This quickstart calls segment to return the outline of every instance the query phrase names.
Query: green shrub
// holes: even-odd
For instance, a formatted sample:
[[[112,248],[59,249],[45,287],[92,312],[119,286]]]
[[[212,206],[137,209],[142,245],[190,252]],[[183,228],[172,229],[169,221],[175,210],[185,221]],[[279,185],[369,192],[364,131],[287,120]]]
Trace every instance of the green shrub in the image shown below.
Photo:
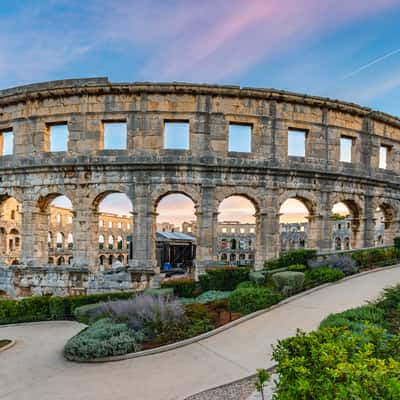
[[[358,265],[362,267],[390,265],[398,261],[400,257],[400,249],[395,247],[391,247],[387,248],[379,248],[364,250],[358,250],[351,253],[351,257],[356,261]]]
[[[237,289],[246,288],[254,288],[258,286],[253,282],[251,281],[243,281],[245,282],[241,282],[237,287]]]
[[[292,250],[285,253],[281,255],[278,259],[265,261],[264,268],[268,270],[273,269],[279,268],[288,267],[295,264],[300,264],[307,265],[307,261],[315,257],[318,251],[311,249],[300,249],[298,250]]]
[[[91,322],[92,318],[92,314],[99,308],[100,304],[101,303],[96,303],[94,304],[89,304],[75,308],[74,312],[73,313],[76,320],[80,322],[85,324],[89,324]]]
[[[345,327],[349,329],[355,333],[360,333],[363,329],[361,325],[364,325],[366,323],[374,325],[382,325],[384,322],[384,311],[375,305],[371,304],[368,304],[363,306],[346,310],[346,311],[339,313],[331,314],[320,323],[320,328],[333,327]]]
[[[199,278],[200,283],[202,291],[214,290],[223,291],[230,291],[235,289],[239,283],[249,280],[249,269],[242,267],[226,267],[222,268],[218,268],[208,269],[205,278],[202,274]]]
[[[341,271],[337,270],[327,267],[320,267],[322,268],[317,268],[306,272],[306,281],[307,285],[316,285],[324,283],[333,282],[344,278],[345,274]]]
[[[301,291],[303,288],[305,279],[305,275],[303,272],[288,271],[284,272],[276,273],[271,276],[276,287],[283,295],[288,296]]]
[[[394,238],[394,247],[399,250],[400,250],[400,236],[398,236]]]
[[[135,334],[124,324],[115,324],[109,319],[101,319],[78,334],[70,339],[65,346],[64,353],[66,357],[87,360],[125,354],[140,350],[140,346],[137,342],[143,339],[140,334]]]
[[[306,399],[342,400],[349,399],[400,399],[400,364],[396,360],[379,358],[379,350],[382,345],[383,332],[376,329],[368,333],[367,338],[352,335],[348,330],[341,328],[326,328],[307,334],[299,331],[295,337],[279,341],[278,346],[274,348],[273,359],[278,362],[276,370],[279,375],[279,379],[274,399],[279,400]],[[375,340],[367,340],[368,337]]]
[[[253,271],[249,273],[249,275],[250,281],[254,282],[257,285],[262,285],[264,284],[266,280],[266,276],[260,271]]]
[[[174,289],[172,288],[148,288],[143,291],[144,295],[145,294],[157,297],[165,297],[163,298],[173,297],[174,295]]]
[[[196,288],[196,283],[193,279],[187,278],[181,278],[177,279],[172,279],[161,283],[161,288],[171,288],[174,290],[174,294],[179,297],[190,298],[190,297],[194,297],[194,295]]]
[[[212,302],[229,298],[229,297],[232,292],[230,291],[220,291],[212,290],[203,293],[195,299],[196,303],[202,304],[206,304]]]
[[[214,328],[212,322],[210,313],[207,307],[203,304],[191,304],[185,306],[185,312],[186,316],[190,322],[185,333],[185,337],[192,337],[208,331]]]
[[[265,288],[242,288],[234,290],[229,298],[229,307],[230,311],[239,313],[245,315],[256,311],[262,309],[269,307],[274,304],[278,303],[281,299],[281,295],[269,289]]]
[[[288,267],[288,271],[299,272],[305,272],[307,270],[307,266],[303,264],[293,264]]]
[[[125,299],[130,298],[136,293],[132,292],[117,292],[111,293],[63,297],[34,296],[22,299],[17,299],[13,300],[9,299],[0,300],[0,324],[36,321],[45,320],[56,320],[72,318],[75,308],[88,304],[98,303],[102,301],[117,299]]]

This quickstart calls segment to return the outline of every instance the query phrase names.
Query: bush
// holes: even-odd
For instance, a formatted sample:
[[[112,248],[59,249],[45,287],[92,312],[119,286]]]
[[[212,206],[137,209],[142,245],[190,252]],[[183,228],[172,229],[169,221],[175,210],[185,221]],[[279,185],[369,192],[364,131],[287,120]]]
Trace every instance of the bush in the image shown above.
[[[320,328],[333,327],[345,327],[351,330],[355,333],[360,333],[363,329],[360,325],[367,323],[374,325],[382,325],[384,322],[384,311],[376,306],[372,304],[368,304],[363,306],[347,310],[343,312],[330,315],[326,318],[320,323]]]
[[[0,324],[37,321],[46,320],[53,320],[68,319],[73,317],[73,311],[78,307],[88,304],[98,303],[102,301],[117,299],[125,299],[130,298],[137,294],[134,292],[117,292],[111,293],[63,297],[33,296],[28,298],[11,300],[11,299],[0,300]]]
[[[299,331],[295,337],[279,341],[273,352],[273,359],[278,362],[277,371],[279,378],[274,399],[278,400],[305,399],[322,399],[326,400],[341,399],[395,399],[400,398],[400,364],[396,360],[379,358],[378,350],[382,344],[383,333],[378,330],[372,331],[367,336],[374,338],[376,342],[357,336],[353,336],[348,330],[341,328],[327,328],[306,334]]]
[[[400,250],[400,237],[398,236],[394,238],[394,247],[399,250]]]
[[[169,298],[174,296],[174,289],[172,288],[148,288],[143,291],[143,294],[159,297]]]
[[[101,319],[78,334],[70,339],[65,346],[64,353],[67,358],[76,358],[85,360],[89,360],[106,357],[120,355],[140,350],[140,346],[138,342],[144,338],[139,334],[135,334],[124,324],[116,324],[109,319]]]
[[[161,288],[172,288],[176,296],[181,297],[187,298],[194,297],[194,295],[196,288],[196,283],[193,279],[187,278],[181,278],[177,279],[172,279],[161,283]]]
[[[230,291],[218,291],[212,290],[203,293],[195,299],[196,303],[202,304],[206,304],[214,301],[221,300],[229,298],[229,297],[232,292]]]
[[[305,272],[307,270],[307,266],[303,264],[293,264],[288,267],[288,271],[301,272]]]
[[[207,270],[206,276],[200,275],[199,280],[202,291],[214,290],[223,291],[230,291],[235,289],[239,283],[249,280],[249,269],[242,267],[226,267],[224,268],[215,268]]]
[[[80,322],[85,324],[89,324],[93,319],[93,314],[100,306],[99,302],[95,304],[90,304],[79,307],[76,308],[73,313],[76,320]]]
[[[272,279],[276,287],[283,295],[288,296],[301,291],[303,288],[305,279],[305,275],[303,272],[288,271],[282,272],[272,275]]]
[[[323,267],[312,269],[306,272],[306,283],[309,285],[316,285],[324,283],[333,282],[344,278],[345,274],[341,271],[337,270],[324,266]]]
[[[185,306],[185,313],[190,323],[189,324],[186,332],[184,337],[192,337],[208,331],[213,329],[214,327],[212,323],[210,312],[208,310],[207,306],[200,304],[193,304]]]
[[[243,281],[245,282],[241,282],[237,287],[237,289],[246,288],[254,288],[258,286],[253,282],[251,281]]]
[[[176,337],[180,337],[180,330],[187,322],[183,305],[177,300],[169,299],[142,294],[130,300],[120,300],[101,304],[93,313],[94,319],[98,315],[108,315],[115,323],[124,322],[133,332],[142,331],[147,339],[161,338],[166,341],[172,340]]]
[[[229,298],[229,307],[230,311],[239,313],[245,315],[270,306],[277,303],[281,300],[281,296],[275,292],[269,289],[265,288],[242,288],[234,290]]]
[[[355,260],[348,256],[344,255],[331,255],[321,260],[309,260],[308,265],[311,269],[315,269],[325,267],[330,267],[336,270],[343,272],[346,276],[351,275],[357,272],[358,270],[357,264]]]
[[[302,264],[307,265],[307,261],[315,257],[318,251],[311,249],[300,249],[298,250],[292,250],[285,253],[278,258],[279,259],[265,261],[264,266],[265,269],[273,269],[287,267],[291,265],[298,264]]]
[[[250,272],[249,275],[250,281],[254,282],[257,285],[262,285],[264,284],[266,280],[266,276],[260,271],[252,271],[254,272]]]

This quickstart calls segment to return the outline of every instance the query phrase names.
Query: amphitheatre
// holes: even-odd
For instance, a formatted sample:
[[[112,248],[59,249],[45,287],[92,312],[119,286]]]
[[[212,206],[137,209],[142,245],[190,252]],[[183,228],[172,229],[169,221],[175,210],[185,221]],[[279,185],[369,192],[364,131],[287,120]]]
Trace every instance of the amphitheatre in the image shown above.
[[[279,256],[279,207],[288,199],[299,199],[309,211],[307,246],[326,253],[332,250],[333,206],[342,202],[350,211],[351,249],[373,247],[376,210],[382,211],[384,223],[384,245],[391,245],[399,228],[400,182],[400,120],[393,116],[346,102],[276,90],[178,83],[112,83],[106,78],[89,78],[39,83],[0,91],[0,200],[2,205],[12,198],[18,203],[21,217],[20,259],[16,265],[0,267],[0,291],[11,296],[39,294],[46,288],[52,293],[69,294],[146,286],[157,275],[155,243],[156,208],[161,199],[172,193],[184,194],[194,202],[197,227],[196,275],[217,260],[216,246],[218,209],[224,199],[236,195],[249,199],[255,208],[256,246],[254,269],[261,269],[265,260]],[[111,193],[125,193],[131,202],[133,212],[131,234],[133,248],[124,270],[124,282],[96,278],[99,274],[99,203]],[[58,196],[66,196],[72,203],[73,262],[66,266],[48,266],[49,207]],[[187,145],[174,148],[166,147],[165,132],[167,124],[179,124],[187,129]],[[121,148],[109,148],[105,139],[106,124],[121,124],[126,127],[126,141]],[[51,151],[50,129],[60,125],[68,127],[68,142],[65,151]],[[244,128],[249,135],[250,146],[245,149],[231,148],[230,129],[236,126]],[[304,147],[301,155],[288,153],[288,132],[298,133]],[[341,145],[347,146],[348,154],[343,158]],[[12,152],[5,146],[12,137]]]

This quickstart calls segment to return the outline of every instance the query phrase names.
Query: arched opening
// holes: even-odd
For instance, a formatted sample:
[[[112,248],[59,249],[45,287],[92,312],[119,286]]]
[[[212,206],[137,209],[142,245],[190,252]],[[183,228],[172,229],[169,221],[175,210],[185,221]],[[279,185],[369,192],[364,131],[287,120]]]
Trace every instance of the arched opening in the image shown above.
[[[338,251],[342,250],[342,241],[340,237],[336,237],[335,240],[335,250]]]
[[[11,265],[21,257],[21,236],[20,234],[22,226],[22,221],[21,206],[20,202],[13,197],[3,196],[0,199],[0,264]]]
[[[60,256],[57,261],[57,265],[60,266],[65,264],[65,258],[62,256]]]
[[[374,217],[375,221],[374,234],[374,242],[375,246],[389,245],[393,245],[393,240],[397,233],[395,226],[396,212],[394,208],[390,205],[384,202],[383,202],[376,208]]]
[[[300,198],[289,198],[283,202],[280,208],[279,213],[280,248],[281,253],[286,251],[310,247],[316,247],[315,239],[313,242],[309,229],[312,224],[312,208],[311,204],[308,200]]]
[[[96,224],[98,231],[95,237],[98,242],[97,247],[103,253],[107,253],[104,255],[99,255],[97,259],[101,267],[106,264],[111,265],[116,258],[113,255],[117,249],[122,255],[122,264],[127,265],[131,253],[130,248],[132,240],[133,226],[133,210],[131,201],[126,194],[118,192],[106,192],[97,197],[95,203],[98,213],[98,220]]]
[[[337,251],[334,238],[340,238],[341,244],[346,237],[348,240],[349,249],[352,248],[363,247],[358,241],[361,240],[360,229],[360,213],[356,203],[352,200],[344,200],[334,204],[331,210],[331,219],[332,249]]]
[[[192,273],[194,269],[195,257],[196,256],[197,220],[195,213],[195,203],[188,195],[181,193],[167,193],[157,200],[155,207],[156,217],[155,254],[156,262],[161,271],[165,271],[175,268],[180,268],[187,273]]]
[[[71,255],[68,259],[68,264],[71,265],[73,261],[73,257]]]
[[[54,257],[48,257],[48,264],[50,265],[54,265]]]
[[[68,233],[67,239],[68,249],[72,249],[73,247],[73,235],[72,233]]]
[[[254,245],[257,240],[257,227],[256,214],[257,210],[253,201],[242,195],[233,195],[226,198],[220,203],[218,211],[218,222],[217,253],[219,258],[222,253],[227,255],[227,259],[231,265],[247,266],[253,266],[254,262],[256,249]]]

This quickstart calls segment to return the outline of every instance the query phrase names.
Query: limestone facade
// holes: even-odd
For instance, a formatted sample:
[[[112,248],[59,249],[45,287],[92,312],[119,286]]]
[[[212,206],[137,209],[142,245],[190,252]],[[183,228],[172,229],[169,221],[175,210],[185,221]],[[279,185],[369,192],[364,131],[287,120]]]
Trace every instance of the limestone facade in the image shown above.
[[[217,221],[219,204],[229,196],[240,195],[250,199],[256,210],[255,268],[260,268],[264,260],[279,255],[279,210],[285,199],[296,198],[303,202],[309,211],[308,228],[308,247],[328,250],[332,248],[332,206],[342,201],[351,211],[351,248],[370,247],[374,241],[375,211],[378,206],[383,211],[385,229],[384,242],[390,245],[399,227],[400,183],[400,119],[353,104],[323,98],[267,89],[182,84],[112,83],[107,78],[96,78],[42,83],[0,91],[0,137],[12,129],[14,140],[13,153],[0,158],[0,202],[14,197],[21,205],[20,264],[32,268],[47,265],[49,254],[48,241],[50,202],[60,195],[66,195],[73,204],[73,268],[87,268],[95,273],[98,268],[99,204],[106,195],[117,192],[126,194],[132,202],[134,225],[130,228],[134,244],[130,268],[156,270],[155,243],[157,203],[169,193],[186,194],[195,203],[197,230],[197,253],[196,264],[198,272],[217,259]],[[164,125],[172,121],[187,121],[190,146],[185,150],[165,149]],[[251,152],[229,152],[229,130],[231,124],[247,124],[251,132]],[[124,150],[105,148],[105,123],[126,122],[126,145]],[[66,124],[69,132],[68,152],[50,152],[49,132],[53,124]],[[288,155],[288,129],[305,132],[304,157]],[[340,162],[340,138],[352,138],[352,162]],[[379,168],[379,152],[382,145],[388,150],[387,168]]]

